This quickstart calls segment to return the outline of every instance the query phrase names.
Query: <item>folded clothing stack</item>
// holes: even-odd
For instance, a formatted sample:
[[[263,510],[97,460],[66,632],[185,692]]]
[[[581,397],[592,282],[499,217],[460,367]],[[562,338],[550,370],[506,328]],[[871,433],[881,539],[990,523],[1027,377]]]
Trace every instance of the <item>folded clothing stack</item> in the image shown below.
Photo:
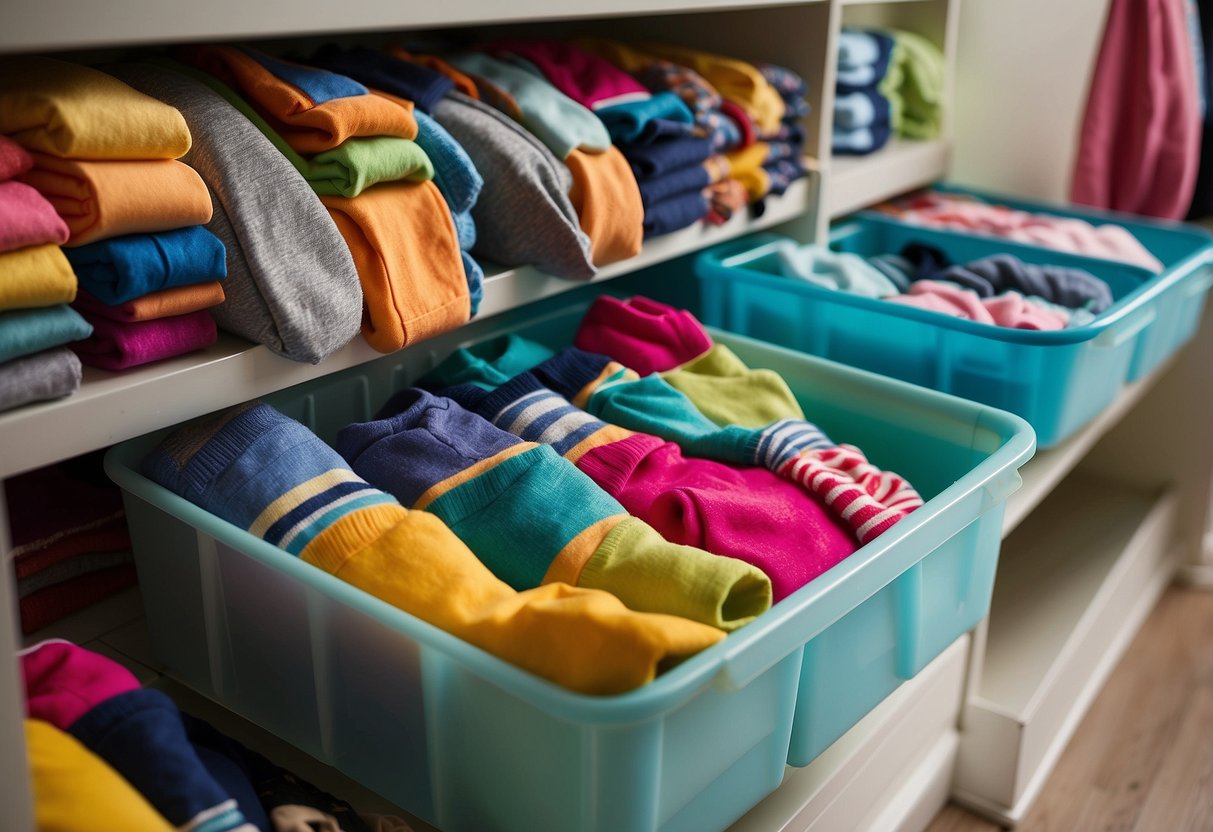
[[[20,177],[48,200],[69,229],[68,256],[84,289],[102,289],[80,308],[93,329],[90,337],[71,346],[84,363],[110,370],[119,370],[195,350],[213,343],[217,334],[213,319],[202,309],[222,298],[216,282],[225,276],[221,243],[200,226],[212,218],[210,194],[195,170],[177,160],[190,149],[191,136],[180,112],[97,70],[48,58],[22,57],[4,60],[0,90],[0,129],[32,152],[33,166]],[[182,307],[169,306],[163,316],[133,320],[123,313],[105,314],[104,285],[119,283],[140,288],[123,300],[174,285],[210,283],[209,291]],[[174,284],[174,269],[195,253],[193,246],[165,265],[153,261],[172,257],[179,237],[156,239],[152,235],[175,231],[221,256],[208,256],[181,275],[181,284]],[[115,253],[126,248],[154,254]],[[147,307],[167,308],[153,300]]]
[[[21,629],[29,634],[135,584],[136,577],[132,561],[131,544],[120,491],[104,474],[98,452],[11,477],[5,484],[13,548],[11,554],[15,573]]]
[[[375,94],[353,79],[326,70],[278,60],[256,51],[224,46],[200,46],[183,49],[179,56],[205,73],[198,75],[258,126],[292,164],[299,169],[325,206],[351,253],[361,283],[364,309],[362,332],[369,345],[382,352],[390,352],[458,326],[470,317],[470,293],[454,219],[433,180],[433,164],[414,140],[419,133],[412,102],[387,94]]]
[[[945,61],[939,48],[922,36],[902,30],[845,28],[840,34],[832,144],[834,154],[862,155],[879,150],[893,136],[923,140],[939,137],[942,126]]]
[[[33,188],[13,178],[30,171],[34,163],[30,154],[12,139],[0,134],[0,272],[6,277],[0,288],[0,412],[26,404],[70,395],[79,388],[82,373],[79,358],[62,344],[88,336],[91,331],[88,324],[64,305],[77,295],[77,279],[60,247],[69,238],[68,228],[48,201]]]

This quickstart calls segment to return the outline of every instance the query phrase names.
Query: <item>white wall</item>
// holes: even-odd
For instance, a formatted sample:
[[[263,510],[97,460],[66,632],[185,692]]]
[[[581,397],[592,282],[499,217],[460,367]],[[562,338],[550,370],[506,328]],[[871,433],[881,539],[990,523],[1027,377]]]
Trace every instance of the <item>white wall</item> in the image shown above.
[[[954,126],[955,146],[951,175],[953,181],[1029,198],[1059,201],[1066,199],[1091,69],[1096,56],[1109,0],[964,0],[960,9],[960,27],[956,69]]]

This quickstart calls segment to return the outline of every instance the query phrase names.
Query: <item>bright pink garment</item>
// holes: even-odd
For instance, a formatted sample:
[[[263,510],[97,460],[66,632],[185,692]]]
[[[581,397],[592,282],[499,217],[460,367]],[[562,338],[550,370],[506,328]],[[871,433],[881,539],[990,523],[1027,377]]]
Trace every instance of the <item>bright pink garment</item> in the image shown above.
[[[84,316],[95,329],[89,338],[68,345],[79,355],[82,363],[108,370],[121,370],[200,349],[214,343],[217,337],[216,323],[206,309],[188,314],[138,322],[118,322],[99,316]]]
[[[2,181],[0,185],[0,252],[49,243],[61,245],[67,241],[69,234],[67,226],[47,200],[33,188],[17,181]]]
[[[778,601],[853,553],[859,547],[850,526],[796,484],[763,468],[738,468],[711,460],[683,457],[678,446],[649,435],[638,434],[593,449],[576,460],[578,467],[633,514],[651,524],[665,539],[744,561],[758,567],[771,578],[773,601]]]
[[[1190,206],[1200,160],[1201,124],[1194,59],[1183,0],[1112,0],[1088,97],[1070,191],[1071,201],[1100,208],[1181,220]]]
[[[642,376],[673,369],[703,355],[712,348],[713,342],[702,325],[691,313],[639,296],[625,300],[603,295],[596,298],[585,315],[575,337],[574,344],[581,349],[618,360]]]
[[[650,92],[636,80],[604,59],[562,41],[525,41],[508,39],[494,42],[488,50],[497,56],[514,55],[534,65],[553,86],[570,98],[592,110],[632,100],[644,100],[651,97]]]
[[[982,303],[997,325],[1010,328],[1041,331],[1049,331],[1063,329],[1068,325],[1068,319],[1060,313],[1028,301],[1018,292],[1007,292],[994,297],[984,299]]]
[[[27,712],[30,717],[48,722],[66,731],[74,722],[98,704],[114,696],[140,687],[139,681],[125,668],[109,658],[65,641],[53,640],[40,643],[20,656],[25,685]]]
[[[33,164],[32,158],[26,150],[7,136],[0,134],[0,181],[11,179],[29,170]]]

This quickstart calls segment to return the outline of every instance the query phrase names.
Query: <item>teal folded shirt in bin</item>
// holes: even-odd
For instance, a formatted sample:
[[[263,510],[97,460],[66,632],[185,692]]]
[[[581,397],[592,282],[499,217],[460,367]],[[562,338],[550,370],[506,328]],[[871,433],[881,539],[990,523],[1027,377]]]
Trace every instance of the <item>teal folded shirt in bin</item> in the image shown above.
[[[152,292],[169,288],[224,279],[227,274],[225,245],[203,226],[192,226],[153,234],[136,234],[117,237],[78,247],[64,249],[81,286],[107,305],[117,305]]]
[[[742,625],[767,608],[772,598],[769,577],[751,565],[666,541],[646,523],[628,515],[623,506],[549,446],[523,441],[450,400],[416,389],[397,392],[374,421],[349,425],[339,433],[336,446],[360,477],[394,495],[403,505],[433,512],[501,579],[519,591],[554,581],[607,590],[634,610],[671,614],[730,630]]]
[[[853,553],[857,547],[849,527],[796,485],[761,467],[738,468],[709,459],[686,458],[676,444],[606,424],[572,405],[566,399],[544,387],[532,373],[524,372],[491,391],[470,383],[440,391],[523,440],[545,444],[574,464],[634,516],[651,524],[665,539],[754,564],[771,579],[772,599],[777,602]]]

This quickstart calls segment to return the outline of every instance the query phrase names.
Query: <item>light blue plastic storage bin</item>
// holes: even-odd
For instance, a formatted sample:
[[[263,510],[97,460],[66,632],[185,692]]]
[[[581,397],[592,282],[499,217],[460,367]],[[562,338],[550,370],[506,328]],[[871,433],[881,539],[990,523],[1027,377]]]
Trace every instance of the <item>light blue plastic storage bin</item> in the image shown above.
[[[715,246],[696,258],[705,323],[1010,411],[1031,423],[1041,447],[1049,447],[1067,438],[1112,403],[1128,376],[1139,336],[1155,319],[1155,310],[1142,296],[1150,281],[1150,273],[1134,267],[1082,259],[1080,264],[1108,282],[1117,301],[1088,326],[1048,332],[1020,330],[978,323],[926,310],[840,292],[781,275],[776,249],[783,236],[762,234]],[[994,253],[989,239],[943,234],[911,226],[864,217],[836,226],[831,235],[830,248],[863,255],[900,250],[908,241],[935,245],[954,261],[965,262]],[[1079,259],[1026,246],[1012,252],[1026,261],[1074,266]]]
[[[1198,226],[1079,206],[1065,206],[1006,197],[970,188],[943,184],[934,186],[939,190],[976,196],[984,201],[1026,211],[1081,219],[1094,224],[1114,223],[1126,227],[1163,265],[1163,271],[1152,280],[1142,301],[1154,309],[1155,319],[1138,340],[1128,376],[1129,382],[1142,377],[1157,367],[1193,336],[1198,328],[1206,296],[1213,283],[1213,234]],[[863,213],[889,223],[889,218],[874,212]],[[961,232],[950,231],[944,233],[967,236]]]
[[[718,334],[745,362],[778,370],[824,429],[864,447],[875,461],[909,476],[929,501],[912,516],[742,629],[638,690],[612,698],[577,695],[527,674],[308,565],[162,489],[138,473],[139,461],[168,431],[151,434],[111,448],[106,468],[124,491],[153,651],[174,676],[448,832],[496,830],[678,830],[708,832],[725,828],[781,782],[786,762],[807,763],[897,686],[983,617],[988,608],[1006,497],[1020,485],[1017,470],[1035,450],[1031,429],[1010,414],[736,336]],[[266,397],[330,441],[341,425],[370,417],[386,397],[461,342],[517,330],[553,345],[567,345],[584,306],[534,318],[519,310],[413,349]]]

